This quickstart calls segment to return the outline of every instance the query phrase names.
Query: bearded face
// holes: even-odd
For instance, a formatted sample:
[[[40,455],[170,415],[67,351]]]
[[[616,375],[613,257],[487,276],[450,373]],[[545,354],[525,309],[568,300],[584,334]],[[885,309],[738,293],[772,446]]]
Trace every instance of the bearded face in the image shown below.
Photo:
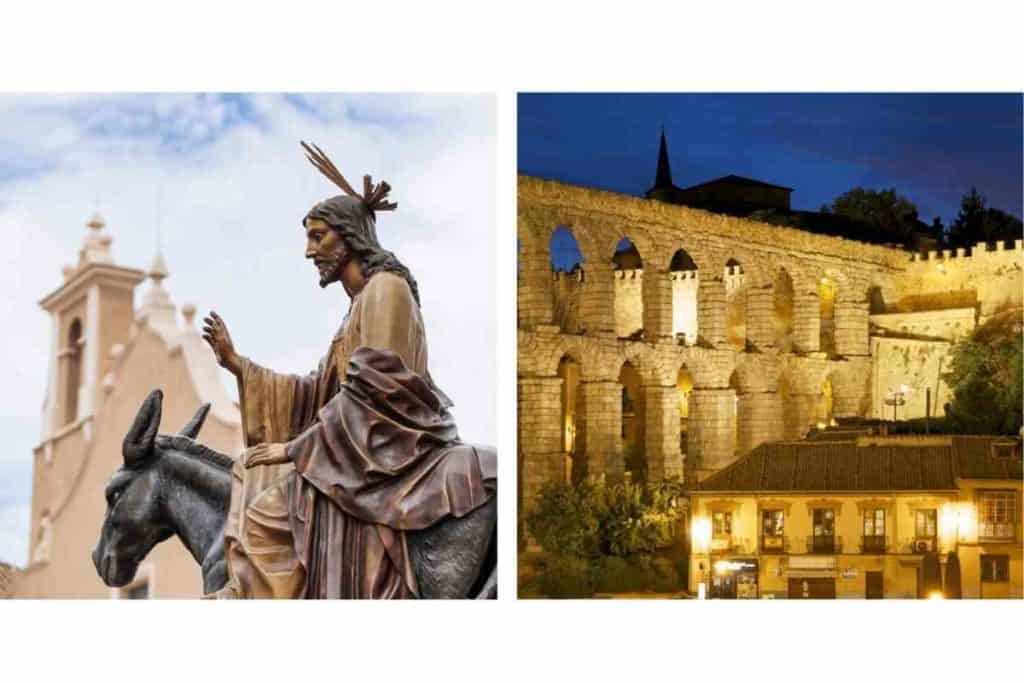
[[[306,235],[307,239],[306,258],[312,259],[320,277],[320,287],[325,287],[334,282],[340,280],[343,269],[354,255],[339,233],[332,229],[325,221],[315,218],[311,218],[306,221]]]

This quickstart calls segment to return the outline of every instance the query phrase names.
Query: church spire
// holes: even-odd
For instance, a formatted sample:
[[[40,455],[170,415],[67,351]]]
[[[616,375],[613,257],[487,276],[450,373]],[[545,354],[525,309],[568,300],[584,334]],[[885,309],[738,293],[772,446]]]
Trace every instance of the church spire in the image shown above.
[[[664,127],[662,126],[661,132],[659,153],[657,167],[656,178],[654,188],[669,188],[673,186]]]

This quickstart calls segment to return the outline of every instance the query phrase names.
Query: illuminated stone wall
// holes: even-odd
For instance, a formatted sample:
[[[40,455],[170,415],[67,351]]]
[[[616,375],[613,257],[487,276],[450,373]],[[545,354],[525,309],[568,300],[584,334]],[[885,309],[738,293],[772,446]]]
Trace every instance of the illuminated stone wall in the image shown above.
[[[677,476],[703,478],[764,441],[801,437],[825,417],[884,417],[877,408],[889,386],[904,383],[917,389],[933,379],[952,339],[974,328],[976,313],[959,304],[976,295],[984,312],[1004,300],[1021,301],[1020,248],[1005,250],[947,259],[942,277],[936,260],[918,261],[905,251],[586,188],[520,176],[518,199],[519,276],[518,371],[520,379],[520,446],[528,474],[523,486],[534,491],[546,477],[564,476],[564,429],[559,387],[537,389],[547,381],[559,383],[558,362],[567,355],[579,363],[574,473],[615,481],[625,476],[620,368],[628,361],[639,377],[637,393],[646,410],[629,428],[641,436],[648,480]],[[558,225],[570,230],[584,259],[579,272],[552,276],[550,240]],[[643,269],[616,270],[613,258],[622,239],[630,239],[643,262]],[[687,419],[680,418],[679,372],[688,371]],[[930,297],[931,312],[918,310],[903,301],[915,290]],[[914,397],[900,413],[900,418],[924,414],[923,398]],[[683,269],[671,263],[681,250],[693,260]],[[686,452],[681,451],[680,434],[686,430]],[[903,361],[912,343],[911,362]],[[539,426],[547,438],[531,433]]]

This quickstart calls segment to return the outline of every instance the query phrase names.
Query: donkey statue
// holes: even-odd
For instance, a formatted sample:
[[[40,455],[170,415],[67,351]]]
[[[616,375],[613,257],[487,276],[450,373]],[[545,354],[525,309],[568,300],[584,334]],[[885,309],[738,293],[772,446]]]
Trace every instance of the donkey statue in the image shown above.
[[[228,578],[222,538],[230,504],[233,459],[195,441],[209,411],[209,403],[202,406],[178,435],[158,434],[163,394],[157,388],[144,401],[123,442],[123,462],[106,487],[107,510],[97,546],[91,555],[97,572],[106,585],[118,587],[131,583],[140,563],[155,545],[176,534],[201,568],[204,593],[210,594],[224,586]],[[497,500],[493,499],[461,518],[448,518],[429,528],[407,533],[407,544],[422,598],[495,598],[497,594],[496,532]]]

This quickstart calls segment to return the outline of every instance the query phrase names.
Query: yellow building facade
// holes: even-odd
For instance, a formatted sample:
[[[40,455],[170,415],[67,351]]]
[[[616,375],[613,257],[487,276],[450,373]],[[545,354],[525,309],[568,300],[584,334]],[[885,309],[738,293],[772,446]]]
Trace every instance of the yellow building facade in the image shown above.
[[[1022,472],[1020,439],[948,436],[944,437],[865,437],[843,442],[794,442],[763,445],[705,481],[691,495],[689,590],[694,595],[719,598],[912,598],[940,596],[926,576],[930,553],[942,570],[943,596],[955,594],[950,553],[959,565],[959,587],[963,598],[1019,598],[1023,596],[1021,512]]]

